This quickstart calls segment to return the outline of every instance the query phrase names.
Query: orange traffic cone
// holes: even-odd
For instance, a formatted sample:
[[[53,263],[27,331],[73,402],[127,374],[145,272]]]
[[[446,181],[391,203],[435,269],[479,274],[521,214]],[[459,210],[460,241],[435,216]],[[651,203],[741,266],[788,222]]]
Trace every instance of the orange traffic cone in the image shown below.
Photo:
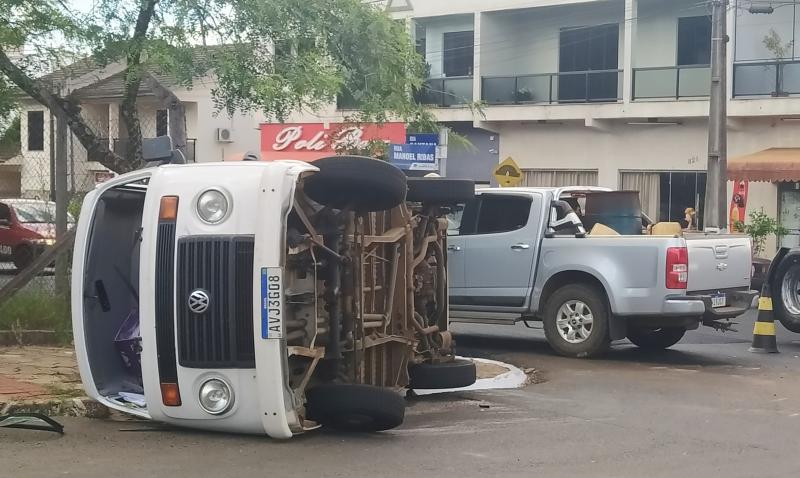
[[[778,353],[776,338],[776,330],[773,313],[772,298],[770,285],[768,283],[763,286],[761,296],[759,300],[758,315],[757,320],[754,325],[753,341],[749,351],[755,353]]]

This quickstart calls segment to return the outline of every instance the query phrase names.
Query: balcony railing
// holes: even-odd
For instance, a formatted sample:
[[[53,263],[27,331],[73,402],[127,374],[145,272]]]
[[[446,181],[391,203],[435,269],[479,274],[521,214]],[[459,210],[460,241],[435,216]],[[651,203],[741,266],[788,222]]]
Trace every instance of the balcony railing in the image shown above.
[[[469,76],[467,77],[455,77],[428,79],[421,90],[416,93],[415,97],[418,103],[431,106],[446,107],[462,105],[472,103],[473,99],[473,77]]]
[[[196,162],[196,139],[192,138],[186,139],[186,158],[187,162],[192,163]],[[129,139],[125,138],[113,138],[112,151],[119,155],[125,155]]]
[[[765,96],[780,97],[794,95],[800,95],[800,61],[774,61],[734,64],[733,97],[749,96]]]
[[[487,103],[493,105],[518,104],[586,103],[597,102],[618,102],[621,98],[621,76],[622,70],[591,70],[593,71],[567,72],[514,76],[487,76],[482,78],[482,99]]]
[[[650,99],[671,99],[700,98],[709,96],[710,92],[711,75],[710,66],[706,65],[699,65],[695,66],[677,66],[646,68],[637,68],[633,70],[633,100]]]

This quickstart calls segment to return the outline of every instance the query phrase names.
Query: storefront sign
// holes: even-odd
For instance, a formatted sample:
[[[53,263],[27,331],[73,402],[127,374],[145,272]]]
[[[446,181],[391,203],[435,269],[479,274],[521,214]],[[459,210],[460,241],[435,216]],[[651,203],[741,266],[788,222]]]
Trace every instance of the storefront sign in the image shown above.
[[[116,176],[114,172],[108,171],[94,171],[94,180],[96,185],[106,182],[112,179]]]
[[[407,134],[406,141],[407,144],[421,144],[439,146],[439,134],[435,133],[420,133],[418,134]]]
[[[407,170],[417,170],[434,171],[438,170],[438,161],[436,155],[436,146],[425,144],[391,144],[389,150],[389,162],[402,169]]]
[[[369,141],[380,140],[390,143],[398,143],[404,141],[406,136],[406,128],[404,123],[369,124],[361,126],[356,126],[339,123],[297,123],[293,124],[261,124],[261,155],[263,160],[293,159],[294,160],[311,161],[336,154],[338,149],[345,148],[355,149],[366,146]]]

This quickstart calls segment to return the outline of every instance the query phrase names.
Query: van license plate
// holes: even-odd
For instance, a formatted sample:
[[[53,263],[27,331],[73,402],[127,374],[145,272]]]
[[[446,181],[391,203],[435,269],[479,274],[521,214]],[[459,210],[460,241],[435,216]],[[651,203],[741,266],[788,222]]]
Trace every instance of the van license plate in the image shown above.
[[[716,295],[712,295],[712,307],[714,308],[725,307],[727,304],[726,299],[726,295],[724,294],[714,294]]]
[[[278,267],[261,268],[261,322],[262,339],[281,339],[283,336],[283,299],[282,276],[282,269]]]

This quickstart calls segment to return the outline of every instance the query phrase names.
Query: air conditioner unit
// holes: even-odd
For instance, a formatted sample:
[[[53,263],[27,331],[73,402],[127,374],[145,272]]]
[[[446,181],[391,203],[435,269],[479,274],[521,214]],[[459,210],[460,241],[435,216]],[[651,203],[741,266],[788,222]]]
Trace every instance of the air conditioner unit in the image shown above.
[[[233,142],[233,130],[229,128],[217,128],[217,141],[223,143],[228,143]]]

